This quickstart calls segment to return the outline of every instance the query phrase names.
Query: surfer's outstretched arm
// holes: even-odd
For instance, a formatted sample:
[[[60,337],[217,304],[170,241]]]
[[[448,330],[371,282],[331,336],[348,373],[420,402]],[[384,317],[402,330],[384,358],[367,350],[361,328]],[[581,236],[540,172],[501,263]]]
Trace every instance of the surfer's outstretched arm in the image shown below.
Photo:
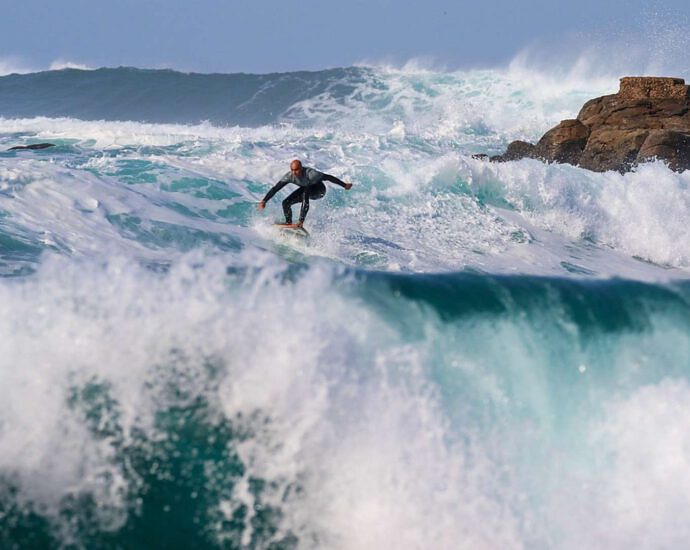
[[[336,177],[329,174],[323,174],[323,180],[331,182],[341,186],[342,187],[346,189],[351,189],[352,185],[353,184],[344,182]]]
[[[274,185],[266,194],[259,204],[259,209],[263,209],[268,201],[279,191],[286,185],[290,182],[288,181],[281,180]]]

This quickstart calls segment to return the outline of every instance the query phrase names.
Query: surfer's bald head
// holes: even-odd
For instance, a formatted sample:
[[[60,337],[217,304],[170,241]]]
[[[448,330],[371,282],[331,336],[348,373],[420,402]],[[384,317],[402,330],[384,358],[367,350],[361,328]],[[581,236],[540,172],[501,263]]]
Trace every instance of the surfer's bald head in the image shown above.
[[[291,172],[295,175],[300,175],[302,171],[302,164],[300,160],[296,159],[291,162],[290,167]]]

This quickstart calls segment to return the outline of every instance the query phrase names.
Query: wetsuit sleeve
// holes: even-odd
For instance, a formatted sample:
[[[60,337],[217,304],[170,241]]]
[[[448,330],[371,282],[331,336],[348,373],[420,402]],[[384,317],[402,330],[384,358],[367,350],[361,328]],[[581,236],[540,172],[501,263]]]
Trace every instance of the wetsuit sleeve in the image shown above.
[[[286,185],[290,182],[286,180],[281,180],[275,184],[266,194],[263,199],[263,202],[267,202],[279,191]]]
[[[322,180],[331,182],[336,184],[339,185],[344,188],[346,187],[345,183],[336,177],[328,174],[323,174],[323,176]]]

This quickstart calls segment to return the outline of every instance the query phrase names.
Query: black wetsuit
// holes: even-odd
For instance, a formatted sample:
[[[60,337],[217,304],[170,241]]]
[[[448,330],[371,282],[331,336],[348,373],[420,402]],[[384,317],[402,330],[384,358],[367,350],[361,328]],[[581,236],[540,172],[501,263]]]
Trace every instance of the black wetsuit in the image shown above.
[[[282,203],[283,209],[285,216],[285,223],[292,224],[292,205],[301,202],[301,207],[299,219],[300,223],[304,223],[309,207],[310,200],[316,200],[322,198],[326,193],[326,187],[323,181],[328,181],[339,185],[346,189],[346,184],[334,176],[320,172],[312,168],[304,167],[300,176],[294,176],[291,171],[284,175],[268,192],[264,197],[263,202],[267,202],[280,190],[289,183],[295,184],[299,187],[289,195]]]

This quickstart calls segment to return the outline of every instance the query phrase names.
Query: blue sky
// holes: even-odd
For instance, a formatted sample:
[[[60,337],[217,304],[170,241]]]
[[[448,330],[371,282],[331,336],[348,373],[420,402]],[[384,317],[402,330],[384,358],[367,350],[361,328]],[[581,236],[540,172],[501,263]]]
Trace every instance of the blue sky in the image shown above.
[[[324,0],[281,1],[271,0],[150,0],[23,0],[7,2],[0,18],[0,65],[36,70],[48,68],[51,64],[69,62],[92,67],[125,65],[154,68],[167,67],[200,72],[267,72],[347,66],[360,62],[401,64],[413,58],[431,59],[435,64],[451,68],[503,65],[524,49],[570,52],[594,42],[602,50],[609,41],[624,50],[628,42],[656,41],[654,37],[670,27],[674,33],[690,35],[688,0],[667,2],[586,0],[564,2],[557,0],[514,1],[498,0],[451,1],[447,0],[404,1],[382,0],[350,0],[339,2]]]

